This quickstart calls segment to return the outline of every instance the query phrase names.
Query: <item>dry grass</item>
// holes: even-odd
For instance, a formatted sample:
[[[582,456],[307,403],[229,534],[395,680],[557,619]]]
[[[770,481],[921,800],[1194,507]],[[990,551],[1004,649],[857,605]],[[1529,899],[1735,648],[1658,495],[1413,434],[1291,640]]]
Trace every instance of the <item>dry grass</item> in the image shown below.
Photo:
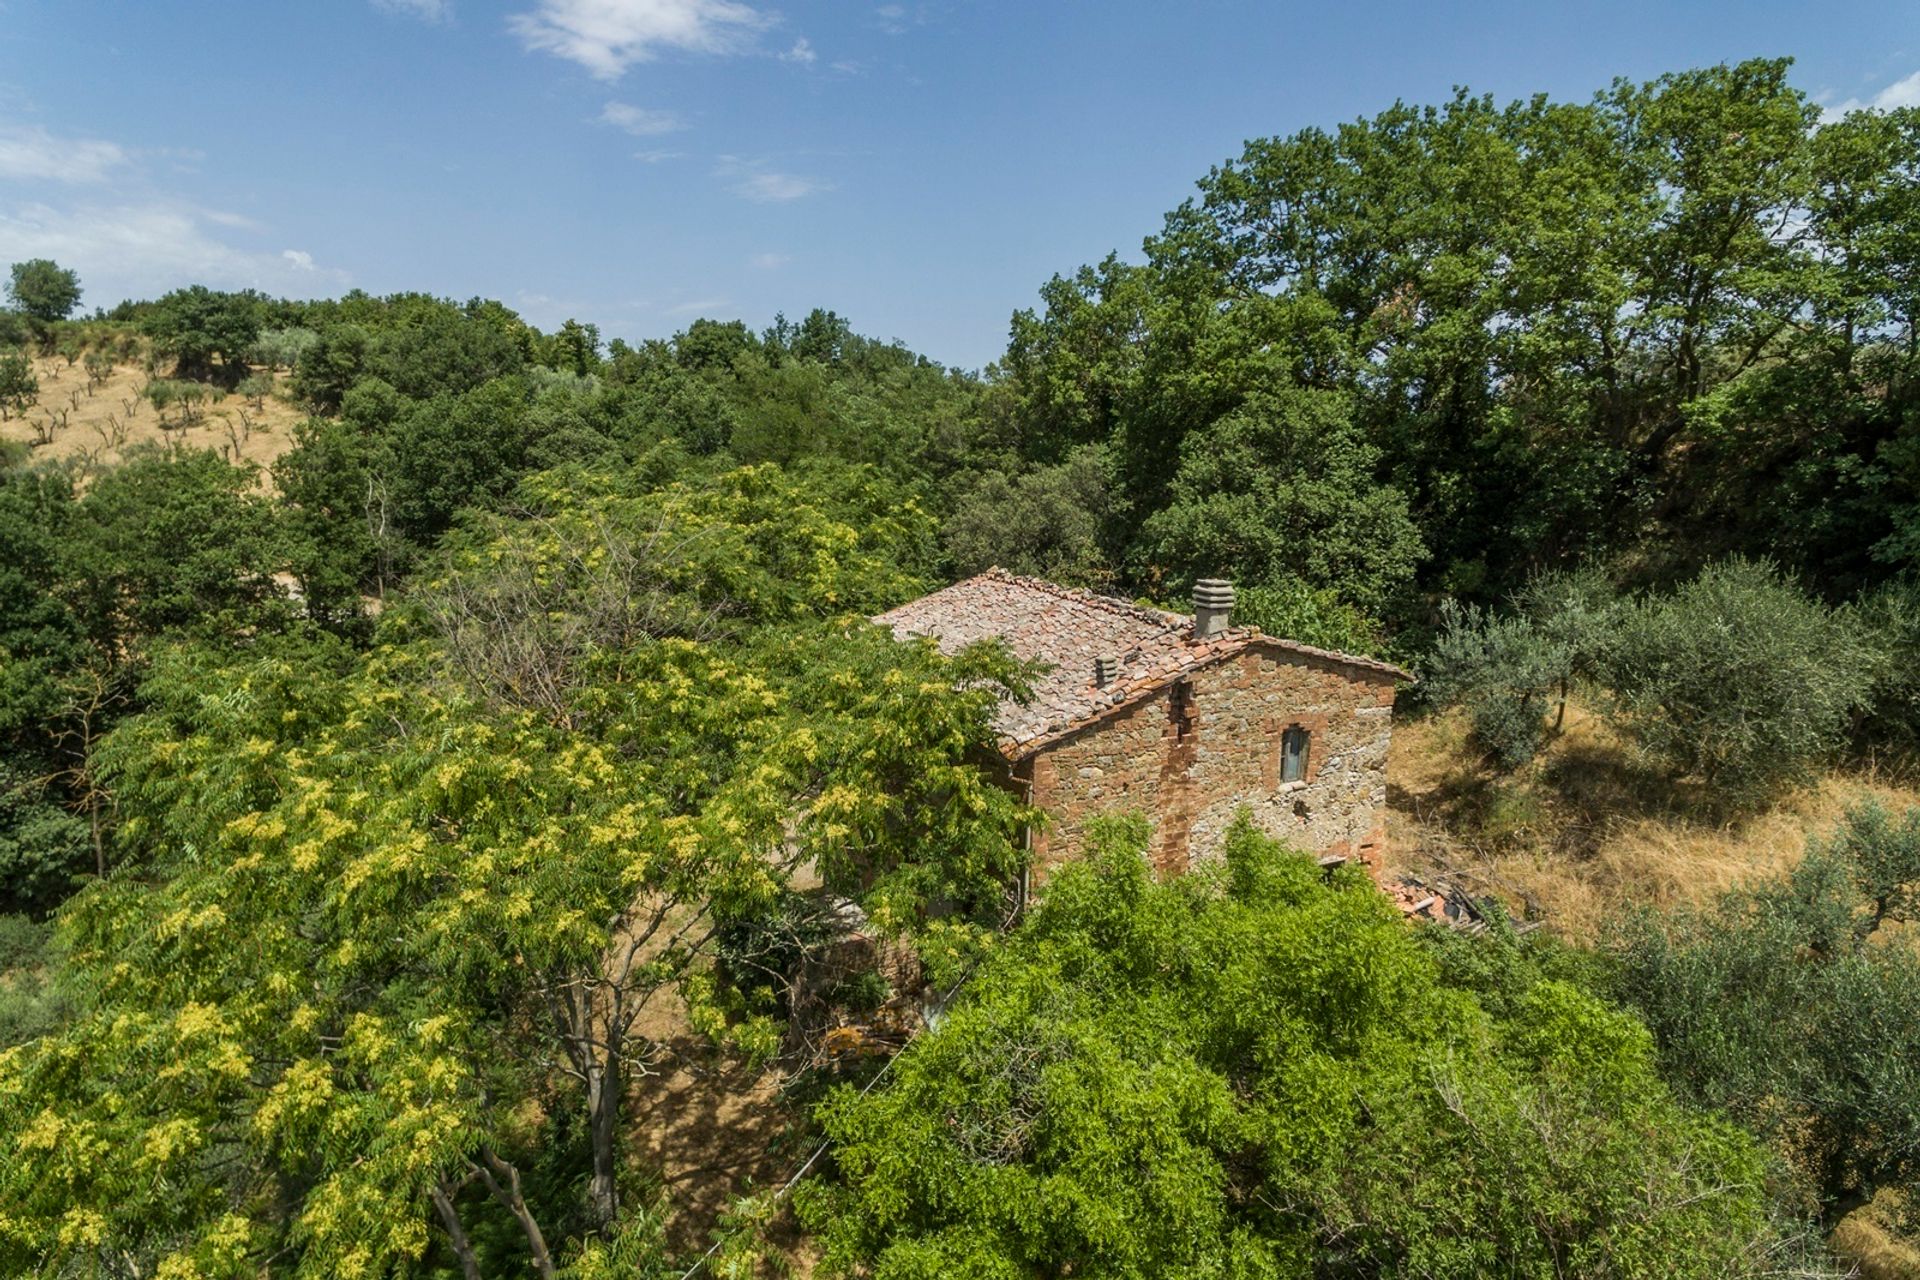
[[[217,451],[234,461],[253,463],[264,469],[292,446],[293,428],[307,416],[285,400],[270,396],[258,407],[236,393],[203,406],[201,418],[191,426],[162,428],[159,415],[143,394],[150,377],[139,362],[117,364],[108,378],[89,392],[86,369],[57,355],[32,360],[40,388],[37,404],[0,425],[0,438],[29,445],[35,458],[74,464],[82,484],[97,471],[117,463],[133,447],[157,445]]]
[[[1628,905],[1701,902],[1744,882],[1780,872],[1798,862],[1810,838],[1833,829],[1849,806],[1872,797],[1895,809],[1920,804],[1920,791],[1902,781],[1861,771],[1824,771],[1783,794],[1768,809],[1735,822],[1715,822],[1690,816],[1689,800],[1637,763],[1631,750],[1598,718],[1572,707],[1564,733],[1534,765],[1513,778],[1501,778],[1479,764],[1466,744],[1465,718],[1455,713],[1415,719],[1396,727],[1389,772],[1391,870],[1448,876],[1472,892],[1494,894],[1526,918],[1543,919],[1571,938],[1590,941],[1606,919]]]
[[[1856,1265],[1863,1280],[1920,1280],[1920,1245],[1896,1235],[1888,1224],[1895,1213],[1884,1192],[1875,1202],[1847,1217],[1833,1233],[1830,1242],[1837,1252]]]

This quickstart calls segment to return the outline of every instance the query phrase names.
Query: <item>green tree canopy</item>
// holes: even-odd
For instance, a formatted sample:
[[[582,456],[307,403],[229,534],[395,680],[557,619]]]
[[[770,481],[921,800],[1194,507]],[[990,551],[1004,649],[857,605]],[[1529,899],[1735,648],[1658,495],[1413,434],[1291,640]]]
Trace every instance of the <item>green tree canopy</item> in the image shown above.
[[[829,1271],[895,1280],[911,1277],[1430,1276],[1756,1276],[1775,1274],[1797,1231],[1774,1216],[1765,1153],[1724,1121],[1676,1102],[1658,1080],[1649,1034],[1631,1017],[1562,980],[1543,980],[1494,1013],[1466,989],[1449,983],[1363,872],[1342,870],[1329,883],[1311,858],[1282,849],[1243,822],[1227,839],[1225,865],[1161,885],[1148,878],[1145,822],[1111,820],[1098,835],[1093,862],[1058,872],[1034,918],[979,972],[937,1029],[908,1047],[884,1086],[862,1097],[848,1088],[825,1105],[840,1181],[812,1192],[808,1213],[824,1233]]]
[[[48,259],[33,259],[12,264],[5,292],[13,306],[39,325],[45,326],[67,318],[80,303],[81,289],[77,273]]]
[[[219,377],[231,386],[245,376],[245,359],[259,337],[264,299],[254,291],[219,292],[198,284],[171,292],[154,302],[144,315],[143,328],[153,342],[156,353],[175,361],[177,377],[205,381]]]
[[[1017,314],[1004,367],[1022,456],[1045,465],[1086,443],[1113,447],[1121,500],[1140,532],[1117,528],[1107,554],[1150,590],[1155,573],[1195,573],[1194,550],[1217,560],[1253,543],[1260,526],[1298,501],[1361,592],[1378,592],[1379,568],[1352,553],[1365,548],[1399,575],[1414,561],[1422,585],[1494,603],[1535,573],[1596,554],[1639,553],[1641,565],[1676,578],[1734,551],[1769,556],[1844,590],[1908,562],[1920,476],[1913,436],[1916,354],[1911,211],[1920,191],[1920,112],[1862,112],[1829,122],[1788,80],[1785,60],[1751,60],[1614,85],[1583,104],[1537,97],[1504,105],[1464,91],[1432,107],[1399,103],[1373,117],[1249,142],[1240,155],[1210,171],[1134,264],[1111,258],[1045,285],[1039,310]],[[1394,494],[1414,537],[1387,525],[1356,539],[1353,525]]]

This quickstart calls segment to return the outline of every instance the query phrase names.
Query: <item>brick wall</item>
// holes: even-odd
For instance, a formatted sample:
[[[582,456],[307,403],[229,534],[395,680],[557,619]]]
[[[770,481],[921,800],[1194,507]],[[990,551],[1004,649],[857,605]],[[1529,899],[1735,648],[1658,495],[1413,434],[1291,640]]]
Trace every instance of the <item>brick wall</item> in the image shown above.
[[[1086,820],[1104,812],[1138,810],[1154,822],[1152,858],[1157,870],[1169,874],[1217,854],[1221,835],[1243,805],[1262,829],[1306,849],[1376,862],[1384,846],[1385,772],[1394,688],[1390,677],[1301,654],[1256,645],[1039,752],[1016,771],[1036,803],[1054,815],[1054,826],[1035,837],[1035,876],[1080,852]],[[1295,724],[1310,734],[1306,778],[1286,785],[1279,781],[1281,736]]]

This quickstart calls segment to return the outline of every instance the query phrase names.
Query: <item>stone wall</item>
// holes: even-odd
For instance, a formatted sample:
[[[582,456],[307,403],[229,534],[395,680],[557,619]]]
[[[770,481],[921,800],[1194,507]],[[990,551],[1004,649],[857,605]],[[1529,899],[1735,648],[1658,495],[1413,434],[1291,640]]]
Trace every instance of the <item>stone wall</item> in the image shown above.
[[[1256,644],[1045,748],[1020,765],[1015,775],[1031,788],[1031,799],[1055,818],[1052,828],[1035,836],[1035,878],[1080,852],[1087,820],[1104,812],[1145,812],[1154,822],[1152,860],[1164,875],[1217,855],[1221,837],[1240,807],[1247,807],[1259,827],[1302,848],[1376,863],[1385,845],[1385,774],[1394,686],[1390,676],[1286,650]],[[1310,734],[1305,780],[1280,783],[1281,734],[1296,724]]]

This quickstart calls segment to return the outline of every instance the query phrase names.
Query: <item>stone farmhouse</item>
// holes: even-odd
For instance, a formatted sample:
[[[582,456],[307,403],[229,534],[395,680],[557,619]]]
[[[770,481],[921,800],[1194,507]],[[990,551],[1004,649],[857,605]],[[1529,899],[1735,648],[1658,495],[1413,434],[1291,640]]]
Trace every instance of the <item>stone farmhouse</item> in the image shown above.
[[[1049,829],[1034,833],[1034,877],[1080,852],[1086,821],[1103,812],[1141,810],[1154,821],[1152,858],[1159,873],[1174,874],[1216,853],[1222,834],[1243,806],[1265,831],[1333,860],[1358,859],[1376,873],[1385,844],[1386,768],[1396,685],[1412,675],[1388,663],[1307,646],[1231,624],[1232,588],[1226,581],[1204,580],[1195,588],[1193,616],[1166,612],[993,569],[877,617],[900,637],[931,636],[946,653],[997,636],[1020,658],[1048,663],[1028,704],[1002,701],[994,721],[1010,782],[1054,819]]]

